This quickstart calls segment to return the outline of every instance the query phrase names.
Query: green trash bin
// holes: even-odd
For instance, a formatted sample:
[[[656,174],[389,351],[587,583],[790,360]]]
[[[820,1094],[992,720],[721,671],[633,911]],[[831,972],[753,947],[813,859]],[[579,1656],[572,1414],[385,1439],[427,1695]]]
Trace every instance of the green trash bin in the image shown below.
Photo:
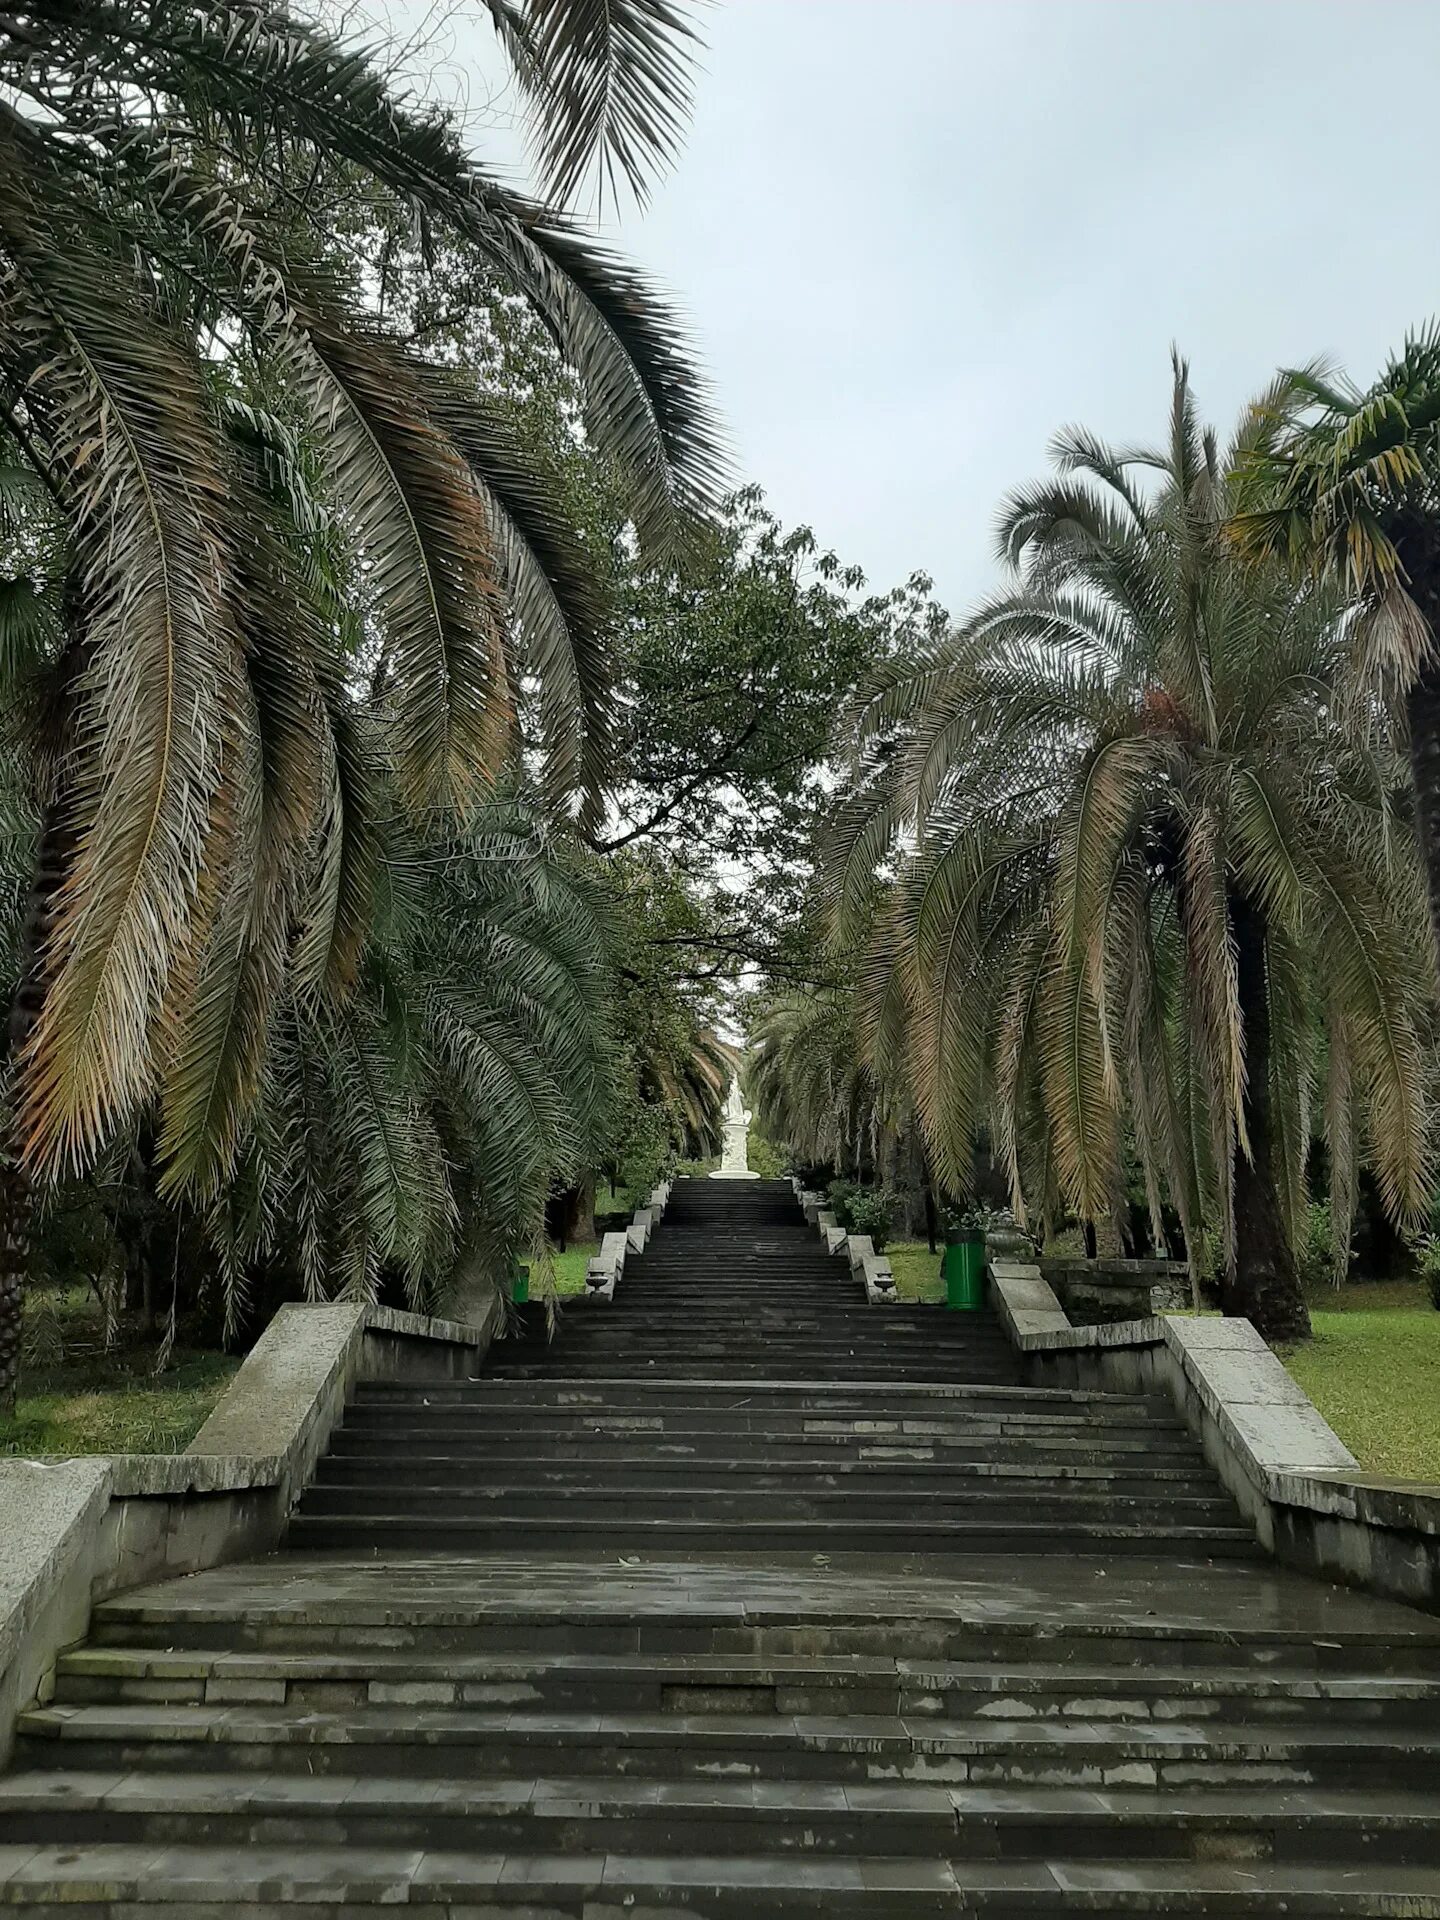
[[[516,1264],[512,1279],[512,1302],[517,1305],[529,1302],[530,1270],[527,1265]]]
[[[946,1307],[952,1310],[975,1311],[984,1306],[984,1269],[985,1247],[984,1234],[978,1229],[964,1229],[948,1238],[942,1265],[946,1288]]]

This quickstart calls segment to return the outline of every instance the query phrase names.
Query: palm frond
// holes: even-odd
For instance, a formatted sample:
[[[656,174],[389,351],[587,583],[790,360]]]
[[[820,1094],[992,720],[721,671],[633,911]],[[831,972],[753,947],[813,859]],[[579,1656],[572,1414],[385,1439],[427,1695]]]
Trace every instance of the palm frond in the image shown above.
[[[617,173],[643,203],[651,176],[668,165],[676,155],[690,110],[690,77],[698,42],[694,27],[673,0],[528,0],[526,58],[519,70],[535,101],[536,145],[551,197],[563,205],[572,199],[592,169],[598,172],[601,198],[615,196]]]

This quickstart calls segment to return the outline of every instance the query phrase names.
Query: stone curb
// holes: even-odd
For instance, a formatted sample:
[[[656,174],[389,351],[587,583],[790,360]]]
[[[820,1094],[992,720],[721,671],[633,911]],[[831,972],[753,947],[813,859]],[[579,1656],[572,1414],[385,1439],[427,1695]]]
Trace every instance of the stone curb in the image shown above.
[[[1029,1360],[1033,1384],[1088,1387],[1114,1392],[1168,1394],[1265,1546],[1290,1565],[1440,1612],[1440,1486],[1369,1477],[1248,1320],[1169,1315],[1074,1328],[1036,1263],[1002,1259],[991,1261],[992,1292],[999,1316],[1014,1347]]]

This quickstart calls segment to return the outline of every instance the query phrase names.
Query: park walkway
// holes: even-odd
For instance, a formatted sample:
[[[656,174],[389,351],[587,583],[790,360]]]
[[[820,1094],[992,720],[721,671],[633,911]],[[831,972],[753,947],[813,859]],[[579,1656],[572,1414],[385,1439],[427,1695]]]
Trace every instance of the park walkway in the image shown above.
[[[299,1509],[286,1553],[121,1596],[97,1609],[91,1645],[63,1659],[54,1700],[27,1716],[17,1771],[0,1784],[0,1901],[32,1920],[132,1920],[162,1904],[202,1920],[304,1914],[312,1920],[377,1920],[397,1907],[428,1920],[639,1920],[731,1917],[1130,1914],[1440,1915],[1440,1622],[1274,1569],[1260,1554],[1167,1401],[1025,1388],[999,1328],[989,1318],[867,1303],[841,1262],[828,1261],[780,1183],[680,1182],[663,1226],[607,1305],[577,1304],[549,1346],[535,1330],[494,1349],[480,1381],[364,1388]]]

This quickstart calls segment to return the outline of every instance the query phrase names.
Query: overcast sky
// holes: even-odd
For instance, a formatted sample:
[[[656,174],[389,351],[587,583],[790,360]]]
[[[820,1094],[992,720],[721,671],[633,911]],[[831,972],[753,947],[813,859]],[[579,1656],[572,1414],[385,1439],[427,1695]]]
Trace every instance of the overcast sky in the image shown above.
[[[1225,427],[1274,367],[1328,352],[1367,379],[1408,328],[1440,309],[1440,4],[1429,0],[724,0],[702,17],[708,43],[687,150],[644,214],[626,212],[618,238],[684,303],[736,454],[737,477],[759,482],[786,522],[805,521],[881,588],[923,568],[954,612],[993,585],[992,522],[1003,491],[1042,470],[1050,433],[1075,419],[1119,441],[1161,434],[1172,340],[1188,355],[1206,413]],[[465,90],[475,150],[515,166],[520,152],[487,26],[462,10],[447,27],[445,87]],[[372,0],[399,29],[419,25],[432,11],[414,0]]]

